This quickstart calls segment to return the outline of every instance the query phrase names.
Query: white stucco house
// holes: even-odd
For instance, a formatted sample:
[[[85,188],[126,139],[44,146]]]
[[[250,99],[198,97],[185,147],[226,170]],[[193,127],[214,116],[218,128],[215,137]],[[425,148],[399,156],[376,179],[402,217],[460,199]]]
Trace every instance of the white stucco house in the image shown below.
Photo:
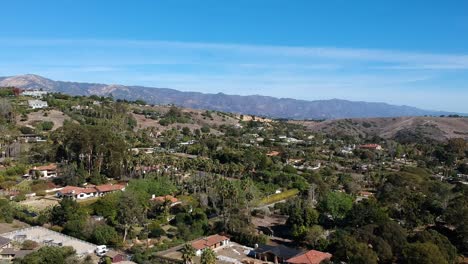
[[[33,90],[26,90],[22,92],[21,95],[26,96],[36,97],[39,98],[43,96],[48,94],[48,92],[47,91]]]
[[[57,192],[56,196],[60,198],[64,197],[68,197],[79,200],[86,199],[94,197],[100,197],[106,194],[117,191],[124,191],[127,185],[121,184],[105,184],[96,186],[92,185],[88,185],[85,187],[67,186]]]
[[[214,250],[224,247],[230,244],[230,240],[228,237],[216,234],[211,236],[210,236],[196,240],[196,241],[192,242],[192,246],[196,251],[196,256],[201,256],[201,255],[205,249],[210,248]]]
[[[50,164],[48,165],[40,166],[31,168],[28,175],[33,176],[39,173],[39,177],[42,178],[52,178],[57,177],[57,165],[55,164]]]
[[[48,103],[46,101],[38,100],[28,100],[28,105],[33,109],[41,109],[46,108],[48,107]]]

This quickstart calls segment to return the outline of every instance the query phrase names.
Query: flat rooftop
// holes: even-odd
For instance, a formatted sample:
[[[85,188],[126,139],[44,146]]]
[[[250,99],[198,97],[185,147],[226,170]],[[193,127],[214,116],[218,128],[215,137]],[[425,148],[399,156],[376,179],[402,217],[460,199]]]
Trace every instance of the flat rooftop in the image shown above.
[[[40,226],[31,227],[17,230],[11,232],[0,234],[2,236],[8,238],[12,240],[32,240],[38,243],[43,244],[52,244],[64,246],[69,246],[73,247],[78,255],[85,255],[93,253],[97,245],[88,242],[69,236],[56,232]]]

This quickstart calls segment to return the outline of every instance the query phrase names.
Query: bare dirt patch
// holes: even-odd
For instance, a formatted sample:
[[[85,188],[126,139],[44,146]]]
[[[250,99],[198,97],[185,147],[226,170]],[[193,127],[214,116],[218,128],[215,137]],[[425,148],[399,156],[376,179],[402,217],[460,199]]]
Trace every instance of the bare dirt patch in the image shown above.
[[[31,126],[36,122],[45,121],[49,121],[54,123],[52,130],[55,130],[63,126],[64,121],[70,119],[70,117],[66,115],[62,112],[57,110],[50,110],[46,111],[42,110],[38,110],[40,111],[30,113],[29,112],[27,121],[20,121],[20,117],[19,116],[17,121],[19,125],[24,126]],[[46,115],[45,117],[45,113],[47,113]]]
[[[288,233],[288,229],[285,225],[288,217],[283,215],[275,214],[267,215],[263,217],[252,217],[252,223],[256,228],[258,232],[267,235],[270,239],[269,244],[275,245],[279,244],[283,244],[287,246],[293,241],[289,239]]]
[[[266,215],[263,217],[253,217],[252,219],[252,223],[257,227],[261,226],[266,227],[270,227],[274,226],[283,225],[285,224],[287,220],[287,216],[280,215],[276,214],[271,214],[273,215]]]

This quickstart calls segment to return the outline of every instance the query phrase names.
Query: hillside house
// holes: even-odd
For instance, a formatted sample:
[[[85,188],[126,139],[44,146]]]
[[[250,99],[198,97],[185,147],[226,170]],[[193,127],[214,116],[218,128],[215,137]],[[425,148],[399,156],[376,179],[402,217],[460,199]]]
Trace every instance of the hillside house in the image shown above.
[[[350,145],[346,146],[341,149],[341,153],[346,154],[353,154],[354,149],[355,151],[356,146],[354,145]]]
[[[11,239],[4,237],[0,236],[0,249],[10,248],[12,247],[11,242],[12,242]]]
[[[12,248],[8,248],[0,250],[0,263],[13,263],[14,260],[22,258],[31,253],[35,251],[33,250],[20,250]]]
[[[56,196],[60,198],[65,197],[69,197],[73,199],[77,199],[79,200],[86,199],[94,197],[100,197],[106,194],[111,193],[117,191],[124,191],[126,186],[122,184],[105,184],[107,185],[89,186],[85,187],[67,186],[57,192]]]
[[[290,158],[289,160],[288,158],[286,163],[289,164],[300,164],[304,162],[304,159],[298,158]]]
[[[33,90],[24,90],[26,91],[22,91],[21,95],[25,96],[29,96],[33,97],[40,98],[48,94],[48,92],[47,91]]]
[[[36,134],[24,134],[17,137],[17,140],[21,142],[28,143],[41,142],[46,141],[43,138]]]
[[[28,100],[28,105],[33,109],[41,109],[46,108],[48,107],[48,103],[46,101],[38,100]]]
[[[164,204],[162,203],[167,202],[168,202],[170,207],[172,207],[176,205],[181,204],[181,201],[175,197],[174,197],[171,195],[162,196],[158,196],[152,195],[152,198],[149,200],[156,203]]]
[[[195,143],[198,141],[194,140],[190,140],[188,141],[179,143],[180,146],[184,146],[196,144]]]
[[[376,150],[382,150],[382,146],[378,144],[363,144],[365,145],[360,145],[359,148],[361,149]]]
[[[16,258],[21,258],[28,254],[32,253],[34,251],[32,250],[21,250],[15,249],[12,245],[12,240],[8,238],[1,236],[0,237],[0,263],[7,263],[11,262]]]
[[[303,141],[304,140],[300,140],[292,137],[289,137],[284,140],[288,143],[302,143]]]
[[[97,196],[97,190],[93,187],[85,187],[85,188],[73,186],[67,186],[62,189],[58,191],[56,195],[61,198],[65,197],[69,197],[75,199],[81,200],[82,199],[86,199]]]
[[[73,110],[78,110],[76,111],[91,109],[90,107],[85,105],[86,106],[79,105],[75,105],[77,106],[71,106],[72,111]]]
[[[374,197],[374,193],[367,191],[359,191],[358,193],[358,197],[362,197],[362,199],[367,199],[373,197]]]
[[[33,168],[29,170],[29,176],[31,177],[33,177],[38,174],[39,178],[52,178],[57,177],[57,165],[55,164],[50,164],[48,165],[33,167]]]
[[[196,256],[201,256],[202,252],[206,249],[209,248],[214,249],[212,250],[218,249],[227,245],[230,243],[230,239],[228,237],[216,234],[211,236],[199,239],[193,242],[192,242],[191,246],[195,248],[196,252]]]
[[[150,154],[154,153],[155,149],[156,148],[131,148],[132,153],[136,155],[142,153],[146,154]]]
[[[285,261],[297,256],[302,253],[301,251],[281,245],[276,246],[266,245],[260,245],[260,246],[254,249],[253,253],[255,258],[266,262],[279,263],[285,263]]]

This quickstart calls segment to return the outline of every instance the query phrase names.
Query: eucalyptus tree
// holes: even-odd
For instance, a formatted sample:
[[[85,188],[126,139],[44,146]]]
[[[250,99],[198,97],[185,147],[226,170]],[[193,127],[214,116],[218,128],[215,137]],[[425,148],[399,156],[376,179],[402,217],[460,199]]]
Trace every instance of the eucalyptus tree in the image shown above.
[[[117,220],[124,233],[123,238],[123,242],[125,243],[128,233],[128,232],[133,226],[141,224],[145,221],[145,209],[142,204],[137,198],[135,194],[129,191],[125,191],[120,197],[118,205],[119,210],[117,216]]]

